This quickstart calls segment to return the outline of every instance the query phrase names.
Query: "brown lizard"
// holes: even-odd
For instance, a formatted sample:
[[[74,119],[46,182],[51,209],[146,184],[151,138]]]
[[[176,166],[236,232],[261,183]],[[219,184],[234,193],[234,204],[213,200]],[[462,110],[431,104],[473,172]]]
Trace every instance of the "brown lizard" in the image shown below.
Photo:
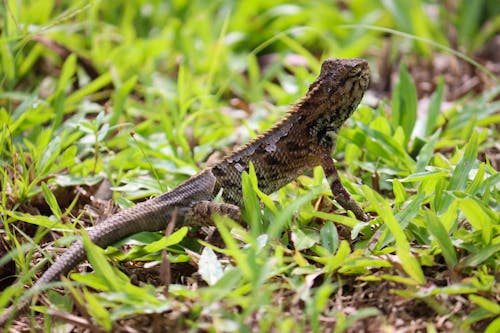
[[[242,206],[241,172],[248,170],[250,161],[254,165],[259,187],[264,193],[271,193],[279,189],[313,167],[321,165],[330,182],[330,187],[337,202],[344,208],[353,212],[358,219],[367,221],[368,217],[355,201],[351,197],[341,182],[331,156],[335,146],[338,131],[355,110],[369,84],[369,68],[366,61],[359,59],[327,59],[322,65],[319,77],[310,86],[306,96],[293,106],[283,119],[254,140],[234,152],[215,165],[202,171],[171,191],[113,215],[87,232],[94,244],[104,247],[130,235],[144,231],[158,231],[166,228],[175,210],[177,218],[182,219],[184,224],[197,223],[203,220],[207,221],[213,213],[228,215],[235,218],[239,217],[238,206]],[[64,254],[59,257],[31,288],[36,288],[53,281],[66,274],[87,257],[82,241],[78,240],[69,247]],[[17,305],[13,305],[0,315],[0,324],[6,322],[14,313],[25,310],[31,301],[27,296]],[[225,203],[210,202],[221,192]]]

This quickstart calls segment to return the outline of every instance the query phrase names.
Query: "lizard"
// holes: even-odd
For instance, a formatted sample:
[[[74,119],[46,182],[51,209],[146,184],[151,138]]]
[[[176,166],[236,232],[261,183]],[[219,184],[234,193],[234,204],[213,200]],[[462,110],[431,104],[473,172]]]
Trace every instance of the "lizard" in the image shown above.
[[[247,144],[235,150],[219,162],[203,170],[172,190],[117,213],[88,230],[88,235],[91,241],[101,247],[106,247],[126,237],[142,231],[159,231],[165,229],[173,215],[181,219],[184,224],[197,224],[216,213],[239,219],[239,209],[243,204],[241,184],[241,173],[249,170],[249,164],[253,163],[260,190],[267,194],[274,192],[316,166],[322,166],[335,199],[344,209],[352,211],[359,220],[368,221],[369,217],[352,197],[342,184],[331,155],[335,148],[338,131],[356,109],[369,85],[370,72],[367,61],[360,59],[338,59],[332,58],[325,60],[322,64],[319,76],[310,86],[305,96],[292,106],[282,120]],[[46,284],[57,280],[70,272],[73,268],[86,259],[86,254],[82,240],[77,240],[47,269],[31,288],[35,290]],[[21,297],[19,304],[13,304],[0,315],[0,326],[17,313],[24,312],[29,306],[31,297]],[[211,202],[220,192],[224,202]]]

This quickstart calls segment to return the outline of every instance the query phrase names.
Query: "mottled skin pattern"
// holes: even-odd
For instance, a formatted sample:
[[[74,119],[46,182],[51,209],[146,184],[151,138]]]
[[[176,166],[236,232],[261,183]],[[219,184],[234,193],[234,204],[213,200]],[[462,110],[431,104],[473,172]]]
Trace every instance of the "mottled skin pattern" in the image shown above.
[[[316,166],[321,165],[330,182],[330,186],[337,202],[347,210],[352,210],[358,219],[365,221],[369,218],[350,196],[341,183],[330,153],[335,147],[337,133],[345,121],[355,110],[369,84],[369,69],[366,61],[359,59],[328,59],[323,63],[319,77],[309,88],[306,96],[290,110],[283,120],[254,140],[226,157],[216,165],[201,172],[174,189],[158,197],[139,204],[112,216],[88,231],[89,238],[99,246],[106,247],[123,238],[142,231],[158,231],[166,228],[175,210],[178,218],[185,224],[208,224],[213,213],[228,215],[237,220],[241,219],[238,206],[242,206],[241,173],[248,170],[250,161],[254,165],[260,189],[266,193],[272,193],[292,181],[300,175]],[[81,241],[76,241],[40,278],[32,288],[36,288],[53,281],[66,274],[87,257]],[[19,304],[11,306],[0,317],[1,326],[17,312],[25,310],[31,301],[28,296]],[[214,203],[210,201],[221,191],[225,203]]]
[[[337,132],[345,121],[355,110],[369,84],[369,69],[367,64],[364,60],[356,59],[328,59],[323,63],[319,77],[309,88],[307,95],[289,111],[286,117],[266,132],[245,146],[225,158],[211,169],[217,179],[216,190],[223,189],[223,197],[226,202],[241,205],[242,198],[240,180],[241,172],[248,169],[248,164],[252,160],[259,182],[259,188],[266,193],[272,193],[295,179],[306,171],[321,164],[322,155],[326,153],[330,156],[334,146]]]

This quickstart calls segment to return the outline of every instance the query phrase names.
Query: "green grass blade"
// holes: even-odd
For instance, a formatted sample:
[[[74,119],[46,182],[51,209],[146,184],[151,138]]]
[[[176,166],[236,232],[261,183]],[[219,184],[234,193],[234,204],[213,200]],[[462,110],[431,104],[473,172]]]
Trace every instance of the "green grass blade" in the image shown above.
[[[440,113],[443,96],[444,88],[444,81],[442,75],[438,79],[437,87],[435,91],[431,96],[428,109],[426,122],[425,129],[425,136],[428,136],[432,134],[437,126],[437,120]]]
[[[252,234],[256,237],[263,233],[261,222],[262,220],[260,203],[259,203],[255,189],[258,187],[257,180],[254,167],[252,163],[250,163],[249,168],[249,173],[243,172],[241,177],[243,198],[244,206],[243,215],[245,219],[251,227]]]
[[[342,240],[335,255],[331,257],[328,257],[328,259],[325,264],[325,271],[329,273],[331,273],[337,270],[345,261],[348,257],[351,252],[351,250],[348,242],[344,240]]]
[[[456,266],[457,262],[458,262],[457,255],[447,231],[434,213],[427,210],[425,211],[426,225],[428,229],[434,237],[437,242],[439,247],[448,266],[451,269]]]
[[[491,242],[493,226],[499,223],[498,214],[495,222],[485,211],[480,203],[475,200],[471,198],[460,199],[458,208],[463,212],[467,219],[473,227],[477,230],[481,231],[482,237],[484,244],[488,244]]]
[[[82,239],[88,259],[94,269],[95,274],[104,282],[108,290],[119,291],[123,286],[123,282],[121,278],[117,275],[112,267],[108,262],[104,254],[103,255],[103,250],[92,242],[84,230],[82,233]]]
[[[411,138],[416,121],[417,113],[417,97],[415,85],[406,67],[403,63],[401,63],[399,75],[399,81],[396,85],[394,90],[391,104],[392,116],[392,124],[393,128],[402,127],[405,135],[405,140],[404,145],[406,146]]]
[[[465,189],[469,174],[475,164],[478,150],[478,137],[477,132],[473,132],[469,142],[466,144],[464,153],[463,157],[453,171],[452,175],[449,182],[447,189],[449,191],[456,191]],[[443,202],[440,206],[440,212],[444,212],[446,210],[453,199],[451,195],[446,194]]]
[[[415,173],[422,172],[424,171],[434,154],[434,148],[441,134],[441,129],[438,129],[429,139],[422,148],[419,153],[419,154],[416,159],[417,160],[417,164],[415,169]]]
[[[184,239],[188,232],[188,227],[182,227],[171,234],[163,237],[159,240],[149,244],[143,248],[147,253],[153,253],[165,249],[170,246],[180,243]]]
[[[487,260],[500,251],[500,243],[496,243],[498,244],[492,244],[485,247],[481,249],[476,253],[466,258],[460,262],[460,265],[467,267],[475,267],[480,265]]]
[[[400,260],[404,271],[418,283],[423,285],[425,282],[425,278],[421,267],[416,258],[410,253],[410,246],[403,230],[396,220],[393,214],[388,202],[377,193],[368,187],[363,185],[363,189],[371,204],[385,223],[395,238],[396,244],[396,253]]]
[[[88,306],[87,307],[89,313],[96,321],[100,325],[107,331],[111,331],[113,323],[112,322],[110,313],[106,309],[98,298],[91,293],[85,289],[84,294],[85,300]]]
[[[49,206],[49,207],[56,218],[57,220],[61,220],[62,212],[60,208],[56,198],[52,192],[48,187],[44,181],[42,184],[42,189],[44,196],[45,200]]]
[[[109,126],[112,127],[116,125],[121,115],[124,111],[127,98],[135,86],[137,82],[138,78],[137,76],[133,76],[124,82],[121,86],[117,87],[115,92],[113,95],[113,111],[111,116],[109,120]]]
[[[55,95],[65,92],[71,85],[71,80],[75,74],[76,70],[77,58],[75,54],[70,54],[64,63],[58,81],[56,90]]]
[[[339,246],[339,237],[337,229],[334,224],[330,221],[328,221],[328,222],[324,224],[322,228],[320,230],[320,234],[321,246],[328,250],[329,253],[335,253],[337,250]]]
[[[112,82],[112,76],[110,72],[105,72],[105,73],[89,83],[89,84],[81,88],[68,96],[66,100],[67,105],[72,105],[77,103],[81,101],[84,97],[88,96],[106,86]]]
[[[36,225],[41,226],[47,229],[70,230],[71,226],[51,219],[48,217],[40,215],[33,215],[25,213],[9,211],[5,210],[4,213],[9,216],[17,220],[22,221]]]
[[[495,333],[500,331],[500,316],[499,316],[490,323],[485,330],[484,333]]]

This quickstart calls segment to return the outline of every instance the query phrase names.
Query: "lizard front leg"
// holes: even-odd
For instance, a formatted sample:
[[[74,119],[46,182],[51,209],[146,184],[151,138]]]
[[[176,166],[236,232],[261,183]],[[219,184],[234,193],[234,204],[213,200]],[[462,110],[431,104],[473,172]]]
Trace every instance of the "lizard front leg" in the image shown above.
[[[332,193],[335,199],[344,209],[352,211],[358,219],[365,222],[369,221],[369,217],[352,197],[342,184],[337,170],[329,152],[324,152],[321,157],[321,165],[327,178],[329,182]]]
[[[203,200],[205,201],[200,201],[194,204],[185,218],[186,224],[190,225],[213,226],[212,216],[215,214],[226,216],[239,223],[244,224],[241,214],[240,208],[237,206],[232,204],[207,201]]]

